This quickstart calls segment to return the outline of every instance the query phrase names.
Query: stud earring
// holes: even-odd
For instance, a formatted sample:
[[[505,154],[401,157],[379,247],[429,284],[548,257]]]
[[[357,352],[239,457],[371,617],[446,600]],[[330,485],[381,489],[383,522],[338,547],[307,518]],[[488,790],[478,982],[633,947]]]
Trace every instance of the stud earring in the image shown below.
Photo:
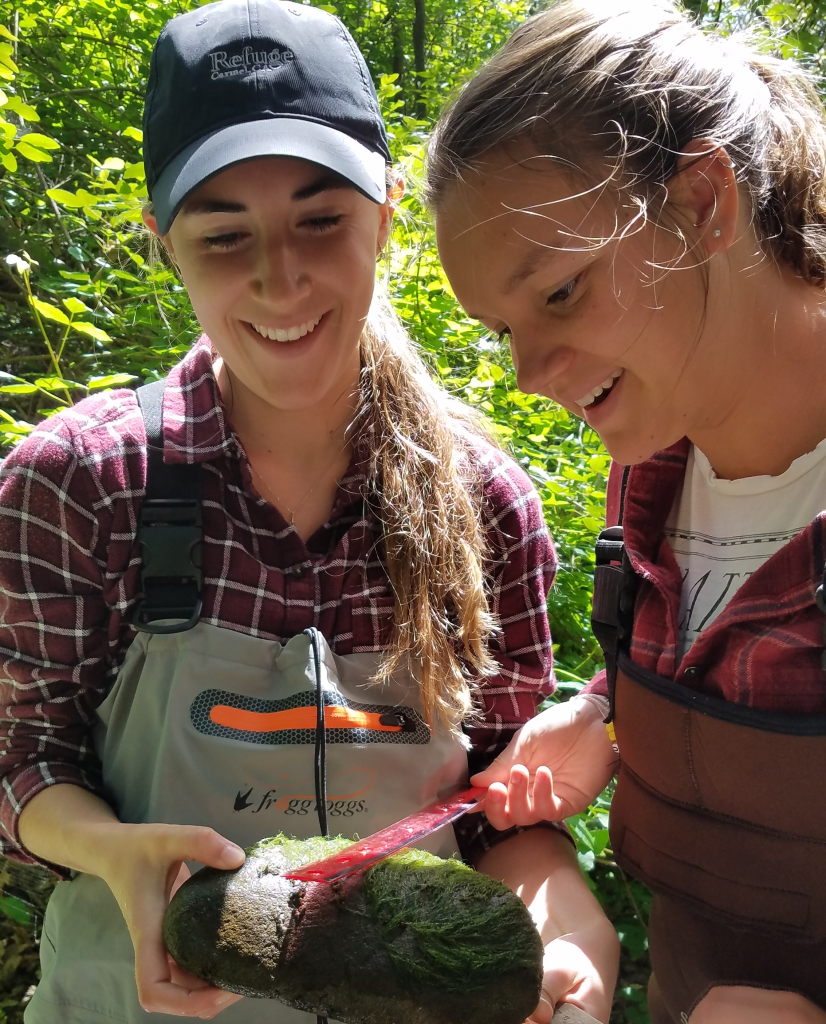
[[[713,233],[712,231],[712,236],[715,238],[720,238],[722,233],[720,229],[714,229]]]

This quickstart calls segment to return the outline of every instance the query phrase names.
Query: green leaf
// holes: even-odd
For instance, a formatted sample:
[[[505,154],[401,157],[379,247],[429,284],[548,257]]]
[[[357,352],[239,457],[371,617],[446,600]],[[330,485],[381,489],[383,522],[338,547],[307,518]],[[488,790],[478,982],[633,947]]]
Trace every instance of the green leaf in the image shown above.
[[[42,317],[63,324],[69,324],[69,319],[63,311],[50,303],[44,302],[36,297],[33,297],[31,301],[33,306]]]
[[[63,300],[63,305],[73,314],[78,314],[86,312],[89,312],[88,307],[81,301],[74,297],[68,297]]]
[[[65,207],[70,209],[83,207],[89,204],[86,198],[59,188],[47,189],[47,195],[52,199]],[[93,203],[95,197],[90,197]]]
[[[34,393],[38,390],[33,384],[16,384],[14,385],[8,385],[0,386],[0,393],[15,394],[29,394]]]
[[[48,153],[41,149],[37,149],[20,140],[15,147],[20,154],[33,162],[40,163],[52,162],[52,158]]]
[[[117,157],[108,157],[103,164],[103,170],[110,170],[119,171],[124,169],[125,165],[125,161]]]
[[[31,915],[25,904],[19,898],[12,896],[0,896],[0,911],[7,917],[21,924],[29,924],[31,920]]]
[[[38,133],[28,133],[20,138],[19,142],[24,142],[28,145],[44,150],[55,150],[60,148],[60,144],[56,141],[45,135]]]
[[[143,133],[140,129],[129,126],[120,133],[124,137],[133,139],[139,142],[143,142]]]
[[[145,168],[143,162],[138,162],[131,164],[127,164],[125,168],[123,176],[124,180],[128,180],[145,181]]]
[[[12,173],[17,172],[18,164],[16,158],[11,152],[0,155],[0,162],[6,169]]]
[[[7,98],[5,110],[14,112],[23,119],[29,121],[40,121],[39,115],[35,109],[23,101],[19,96],[14,95]]]
[[[111,342],[112,340],[108,334],[91,323],[80,321],[75,321],[71,323],[71,328],[96,340],[101,341]]]
[[[62,391],[68,389],[79,388],[82,386],[73,381],[64,379],[58,376],[40,377],[35,382],[35,386],[43,391],[49,392]]]
[[[137,379],[136,376],[128,373],[116,373],[108,375],[88,378],[87,386],[90,391],[116,387],[128,384]]]
[[[0,24],[0,36],[4,37],[13,41],[16,41],[18,37],[12,34],[4,25]]]

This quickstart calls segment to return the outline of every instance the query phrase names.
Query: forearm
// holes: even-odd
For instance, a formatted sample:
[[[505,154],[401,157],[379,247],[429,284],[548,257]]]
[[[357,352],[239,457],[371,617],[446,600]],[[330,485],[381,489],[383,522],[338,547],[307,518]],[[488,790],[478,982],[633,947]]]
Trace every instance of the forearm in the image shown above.
[[[561,935],[607,924],[602,909],[585,882],[572,843],[560,832],[543,828],[536,828],[521,833],[501,842],[480,856],[476,865],[477,869],[502,881],[522,897],[530,912],[545,945]]]
[[[19,836],[24,847],[36,857],[81,872],[103,876],[105,860],[113,854],[113,840],[121,837],[129,827],[119,822],[113,810],[103,799],[78,786],[58,783],[43,790],[32,798],[21,813],[19,821]]]

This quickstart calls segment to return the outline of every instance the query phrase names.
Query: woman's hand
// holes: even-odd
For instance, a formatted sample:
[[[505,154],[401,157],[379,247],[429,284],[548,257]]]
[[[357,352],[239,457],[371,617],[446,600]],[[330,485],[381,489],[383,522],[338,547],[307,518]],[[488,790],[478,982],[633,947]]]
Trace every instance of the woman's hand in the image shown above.
[[[109,805],[93,794],[75,785],[59,784],[39,792],[23,809],[19,823],[20,840],[27,851],[47,861],[102,878],[110,888],[126,921],[135,951],[135,967],[139,1001],[146,1011],[209,1019],[241,997],[206,984],[179,968],[167,953],[162,938],[162,921],[173,891],[189,876],[186,860],[221,869],[238,868],[244,861],[244,851],[209,828],[158,824],[125,824],[118,821]]]
[[[497,829],[505,829],[514,825],[529,825],[544,820],[560,820],[583,811],[607,785],[616,770],[617,754],[605,727],[600,702],[588,696],[579,696],[554,706],[536,716],[522,727],[507,747],[486,770],[475,775],[471,780],[472,785],[489,787],[485,801],[478,806]]]
[[[167,952],[162,937],[163,917],[172,894],[190,874],[184,861],[195,861],[215,868],[228,869],[239,867],[244,861],[244,852],[209,828],[171,825],[123,825],[109,826],[106,858],[98,873],[112,890],[126,922],[135,949],[135,969],[139,1002],[146,1011],[209,1019],[242,997],[211,986],[189,974],[176,965]]]
[[[616,933],[586,883],[578,864],[573,844],[562,832],[538,827],[503,840],[479,857],[477,869],[503,881],[523,899],[545,944],[543,981],[540,1002],[526,1024],[548,1024],[559,1002],[569,1002],[602,1021],[608,1021],[619,961],[619,943]]]
[[[559,1003],[563,1002],[575,1005],[600,1021],[608,1022],[618,962],[618,943],[616,933],[606,920],[585,928],[559,936],[545,946],[543,985],[539,1005],[525,1024],[549,1024]]]

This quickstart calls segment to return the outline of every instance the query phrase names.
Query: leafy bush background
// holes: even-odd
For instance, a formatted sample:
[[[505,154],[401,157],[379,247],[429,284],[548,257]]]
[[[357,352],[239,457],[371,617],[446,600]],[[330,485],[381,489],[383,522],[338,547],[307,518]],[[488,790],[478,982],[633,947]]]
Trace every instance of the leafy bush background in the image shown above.
[[[153,40],[167,19],[198,4],[192,0],[20,0],[0,3],[0,324],[3,344],[0,375],[0,443],[13,445],[43,418],[100,388],[135,385],[162,376],[184,353],[198,331],[185,293],[170,266],[151,261],[139,214],[145,195],[140,132],[143,87]],[[437,261],[431,226],[419,200],[423,142],[441,103],[536,5],[529,0],[343,0],[325,8],[341,15],[365,53],[387,116],[394,156],[406,172],[408,187],[386,271],[387,290],[444,385],[486,413],[504,442],[533,477],[558,546],[561,570],[550,603],[561,700],[577,690],[601,664],[589,627],[593,543],[601,522],[608,457],[589,427],[546,400],[517,392],[507,351],[462,315]],[[613,863],[607,838],[608,792],[588,812],[571,821],[584,870],[622,937],[622,974],[612,1020],[640,1024],[648,1020],[643,991],[648,972],[645,928],[649,897],[643,886],[624,877]],[[22,1007],[36,980],[38,926],[49,890],[41,878],[6,864],[0,869],[0,1021],[22,1021]],[[729,31],[747,26],[786,54],[800,56],[819,74],[823,64],[822,18],[826,4],[693,0],[694,14]]]

